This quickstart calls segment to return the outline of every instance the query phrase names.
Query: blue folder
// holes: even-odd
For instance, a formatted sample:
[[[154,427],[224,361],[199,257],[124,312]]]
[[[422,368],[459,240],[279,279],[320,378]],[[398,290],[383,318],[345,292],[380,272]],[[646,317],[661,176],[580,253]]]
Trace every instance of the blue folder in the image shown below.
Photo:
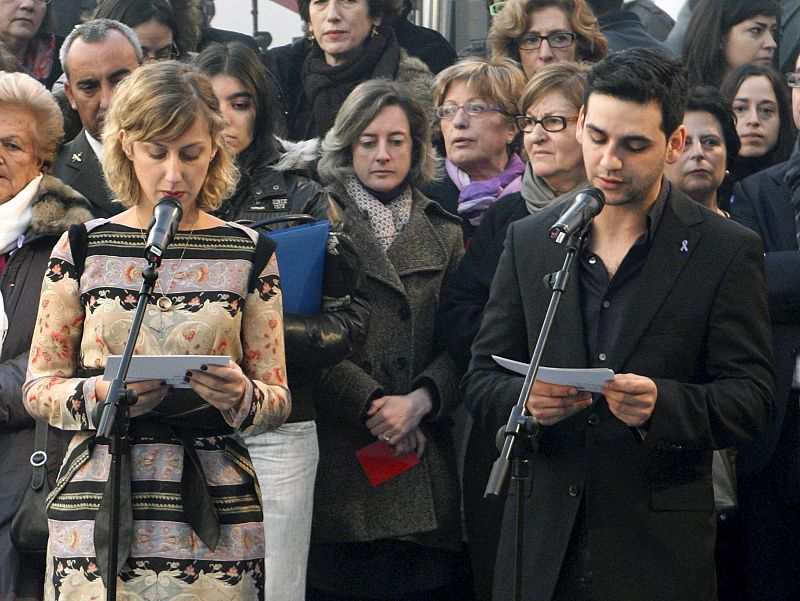
[[[266,233],[277,244],[276,253],[280,273],[284,312],[289,314],[312,315],[320,312],[323,275],[329,228],[329,223],[326,219],[309,224],[296,226]]]

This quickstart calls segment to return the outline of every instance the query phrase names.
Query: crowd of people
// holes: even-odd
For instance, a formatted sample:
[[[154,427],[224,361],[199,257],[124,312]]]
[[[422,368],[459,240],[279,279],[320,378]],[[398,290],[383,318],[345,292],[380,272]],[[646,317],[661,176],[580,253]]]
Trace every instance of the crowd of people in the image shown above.
[[[442,35],[409,22],[410,0],[297,0],[306,36],[287,46],[264,49],[250,36],[209,27],[214,4],[188,0],[104,0],[85,2],[77,25],[59,36],[57,1],[0,0],[0,458],[0,601],[104,599],[111,582],[121,598],[268,601],[752,601],[800,600],[800,56],[781,74],[782,18],[794,3],[775,0],[688,0],[675,25],[648,0],[512,0],[491,3],[485,55],[460,57]],[[497,452],[497,435],[522,393],[524,377],[498,365],[495,356],[529,363],[547,317],[553,319],[541,366],[612,369],[598,389],[535,379],[523,402],[536,427],[516,439],[526,475],[524,500],[505,483],[500,497],[483,496]],[[194,365],[180,381],[134,380],[119,478],[109,477],[119,443],[97,433],[116,389],[104,375],[110,357],[122,354],[135,321],[141,284],[155,266],[158,273],[135,346],[136,355],[215,355],[225,360]],[[284,303],[295,257],[270,235],[322,220],[328,227],[320,292],[307,311]],[[31,487],[34,450],[47,472],[48,551],[34,554],[12,543],[11,525]],[[569,237],[575,256],[568,274],[561,271],[567,247],[551,240],[550,228],[593,187],[606,204]],[[145,250],[156,207],[168,195],[181,204],[174,238],[157,261]],[[553,287],[563,294],[557,313],[552,308]],[[113,503],[119,479],[123,503]]]

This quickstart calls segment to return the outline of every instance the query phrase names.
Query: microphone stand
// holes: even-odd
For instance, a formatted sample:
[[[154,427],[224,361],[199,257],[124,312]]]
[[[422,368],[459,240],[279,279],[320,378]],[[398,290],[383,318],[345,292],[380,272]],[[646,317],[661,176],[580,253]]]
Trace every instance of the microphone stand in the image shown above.
[[[136,401],[136,392],[125,387],[125,382],[146,309],[153,297],[154,288],[158,277],[157,263],[150,261],[148,267],[143,270],[143,280],[132,325],[116,375],[110,385],[106,401],[96,407],[93,413],[94,418],[100,417],[96,437],[109,440],[109,451],[111,462],[109,477],[112,494],[109,521],[108,564],[105,568],[107,589],[106,596],[107,601],[116,601],[118,565],[119,519],[120,507],[120,492],[123,457],[130,454],[129,424],[129,409]]]
[[[536,418],[526,413],[526,401],[539,369],[541,360],[558,308],[562,296],[568,284],[570,270],[575,257],[583,246],[591,221],[582,230],[569,238],[567,245],[567,253],[561,270],[545,276],[545,282],[552,290],[551,298],[517,403],[512,409],[507,424],[498,433],[498,440],[502,434],[503,443],[500,455],[494,464],[484,493],[485,497],[499,497],[503,486],[507,478],[510,462],[512,467],[512,481],[516,496],[513,550],[514,560],[512,600],[521,601],[523,567],[524,501],[526,485],[531,477],[529,472],[525,455],[532,443],[531,436],[535,435],[539,428]]]

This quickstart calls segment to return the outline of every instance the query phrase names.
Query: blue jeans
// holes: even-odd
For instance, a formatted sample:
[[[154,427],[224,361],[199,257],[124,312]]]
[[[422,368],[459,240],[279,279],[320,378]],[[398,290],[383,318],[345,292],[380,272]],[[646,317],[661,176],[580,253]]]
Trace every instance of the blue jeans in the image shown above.
[[[260,485],[263,502],[265,544],[265,601],[305,601],[306,570],[310,537],[315,476],[319,459],[319,450],[314,420],[285,424],[273,431],[245,438]]]

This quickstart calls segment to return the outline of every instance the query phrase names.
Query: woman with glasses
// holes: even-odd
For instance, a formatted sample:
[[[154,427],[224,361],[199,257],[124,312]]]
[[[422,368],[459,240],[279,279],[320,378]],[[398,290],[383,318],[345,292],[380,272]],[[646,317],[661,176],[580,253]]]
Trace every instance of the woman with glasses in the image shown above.
[[[467,598],[456,591],[461,531],[456,461],[452,443],[450,416],[457,403],[458,371],[437,333],[436,311],[443,283],[452,278],[464,250],[457,219],[420,193],[418,185],[434,176],[435,156],[430,140],[430,113],[408,89],[398,82],[371,80],[358,86],[343,104],[324,142],[318,173],[345,211],[345,227],[364,261],[371,316],[365,343],[346,360],[325,371],[319,387],[325,398],[317,407],[320,460],[315,490],[311,548],[308,569],[308,601],[352,600],[441,601]],[[399,460],[406,466],[381,482],[382,467]]]
[[[119,21],[129,26],[136,34],[142,46],[145,63],[174,59],[186,59],[197,49],[202,21],[202,13],[196,5],[196,0],[100,0],[93,18],[106,18]]]
[[[718,196],[722,208],[727,210],[733,185],[747,176],[787,160],[791,154],[798,133],[792,115],[791,99],[786,81],[771,65],[745,64],[731,71],[724,79],[719,89],[733,111],[736,121],[736,130],[742,145],[738,155],[729,168],[729,174],[722,185]]]
[[[608,43],[600,31],[597,20],[585,0],[509,0],[503,4],[489,31],[487,42],[493,57],[507,57],[519,62],[528,78],[545,65],[561,61],[583,61],[596,62],[608,53]]]
[[[31,76],[49,89],[63,73],[58,54],[63,38],[55,35],[55,13],[50,0],[0,0],[0,43],[9,51],[2,53],[7,60],[6,71],[21,71]]]
[[[399,46],[391,27],[386,26],[386,22],[400,18],[404,0],[298,0],[298,11],[309,32],[305,40],[270,50],[265,54],[264,62],[280,83],[289,139],[302,140],[323,136],[332,127],[334,119],[345,98],[360,83],[372,78],[381,78],[405,82],[426,104],[430,102],[431,71],[421,60],[411,56]]]
[[[452,213],[461,216],[464,241],[468,242],[482,218],[484,211],[502,196],[519,191],[524,164],[517,153],[518,136],[513,117],[516,113],[516,104],[525,82],[522,73],[511,60],[467,59],[441,71],[434,81],[433,94],[439,126],[439,130],[446,154],[446,177],[423,187],[423,192]]]
[[[563,62],[544,67],[531,78],[521,96],[516,124],[523,136],[523,144],[529,158],[522,179],[520,191],[502,198],[487,210],[457,271],[457,275],[443,291],[441,321],[449,325],[448,347],[453,357],[465,368],[469,360],[471,343],[477,332],[509,225],[554,203],[569,205],[579,191],[588,187],[580,142],[576,138],[576,121],[581,106],[588,65]],[[473,424],[466,453],[463,482],[465,520],[470,546],[470,555],[477,599],[490,599],[496,550],[503,509],[503,503],[484,499],[483,494],[493,461],[495,432],[489,432],[483,426],[479,415],[473,413]]]

